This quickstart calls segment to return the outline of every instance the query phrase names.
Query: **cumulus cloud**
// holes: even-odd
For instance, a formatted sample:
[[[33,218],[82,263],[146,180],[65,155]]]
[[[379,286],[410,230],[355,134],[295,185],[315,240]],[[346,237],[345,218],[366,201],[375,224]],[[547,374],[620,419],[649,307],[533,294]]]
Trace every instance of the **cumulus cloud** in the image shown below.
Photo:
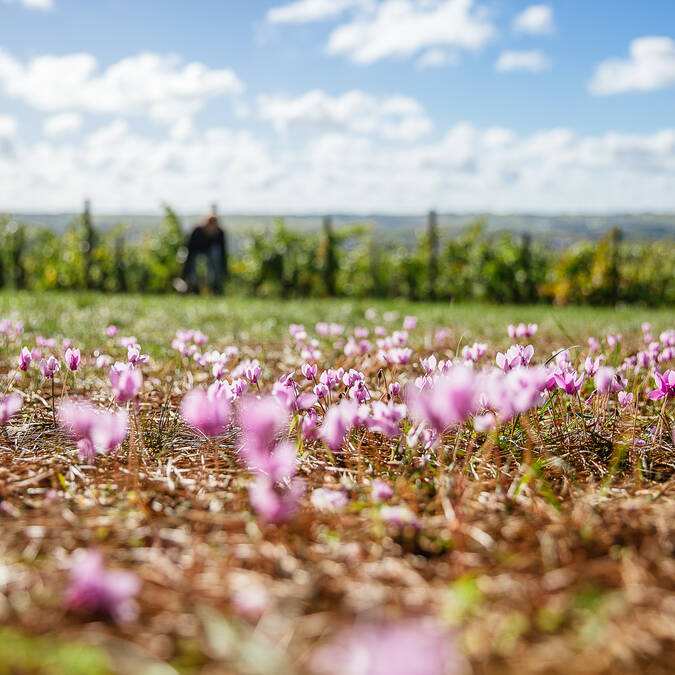
[[[667,37],[647,36],[632,40],[629,47],[629,55],[627,59],[614,58],[605,60],[598,65],[589,84],[589,91],[596,95],[607,95],[635,91],[652,91],[675,85],[675,40]]]
[[[503,127],[481,128],[468,123],[455,124],[443,134],[414,144],[383,140],[375,136],[336,131],[312,135],[291,153],[283,142],[263,140],[259,135],[220,127],[181,138],[168,133],[165,138],[151,138],[135,133],[126,120],[116,120],[77,141],[25,142],[15,136],[12,157],[0,151],[0,183],[3,187],[0,210],[66,210],[78,207],[83,194],[90,195],[100,211],[121,212],[155,210],[165,199],[181,210],[199,210],[216,198],[229,212],[424,212],[432,205],[444,211],[543,211],[672,210],[675,206],[675,127],[650,134],[609,133],[585,136],[564,128],[545,129],[524,135]]]
[[[266,15],[266,20],[272,23],[305,23],[321,21],[334,18],[340,15],[347,9],[364,4],[365,0],[300,0],[288,4],[271,8]]]
[[[541,4],[536,4],[528,7],[516,16],[512,23],[515,32],[537,35],[548,34],[552,33],[554,28],[553,11],[549,5]]]
[[[499,72],[508,72],[519,71],[540,72],[548,68],[550,63],[544,53],[538,50],[524,51],[510,51],[508,50],[501,53],[496,62],[495,69]]]
[[[17,122],[15,118],[7,115],[0,115],[0,138],[9,138],[13,137],[16,133],[18,128]]]
[[[331,33],[326,46],[327,54],[342,55],[359,64],[369,64],[385,58],[396,57],[402,58],[409,57],[427,48],[444,46],[472,50],[479,49],[489,42],[496,32],[484,8],[474,6],[474,0],[440,0],[436,3],[425,0],[385,0],[369,11],[357,12],[345,23],[339,26]]]
[[[16,2],[29,9],[35,9],[45,11],[51,10],[53,7],[53,0],[4,0],[5,4],[10,4]]]
[[[310,128],[326,131],[345,131],[359,134],[374,135],[391,140],[416,141],[431,132],[433,126],[422,105],[413,98],[399,95],[379,98],[358,90],[350,91],[339,96],[331,96],[320,90],[314,90],[294,98],[279,96],[262,96],[258,98],[258,108],[260,117],[272,122],[277,130],[283,132],[293,127]]]
[[[0,50],[0,87],[8,97],[20,100],[38,109],[47,111],[74,110],[121,115],[146,115],[157,120],[172,121],[186,117],[200,110],[209,99],[222,95],[240,93],[243,89],[243,84],[231,69],[211,69],[199,62],[183,64],[177,56],[143,53],[122,59],[101,71],[94,56],[85,52],[60,56],[39,56],[25,63]]]
[[[456,66],[459,62],[459,57],[457,53],[438,48],[432,48],[423,52],[416,62],[416,65],[420,70],[450,66]]]
[[[51,136],[57,136],[69,134],[76,132],[81,128],[83,121],[82,116],[77,113],[67,112],[48,117],[43,124],[43,130],[46,135]]]

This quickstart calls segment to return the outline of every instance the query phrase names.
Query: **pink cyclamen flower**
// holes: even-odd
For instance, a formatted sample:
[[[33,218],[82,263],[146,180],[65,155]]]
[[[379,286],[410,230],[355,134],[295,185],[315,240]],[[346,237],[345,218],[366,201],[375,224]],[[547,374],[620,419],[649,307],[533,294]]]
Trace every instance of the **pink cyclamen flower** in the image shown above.
[[[131,364],[135,365],[144,364],[148,362],[150,357],[146,354],[142,354],[140,345],[136,344],[132,344],[127,346],[127,361]]]
[[[415,330],[418,320],[416,316],[405,316],[403,323],[403,327],[405,331]]]
[[[108,569],[104,566],[102,553],[91,549],[86,550],[80,549],[74,553],[71,559],[71,566],[68,586],[66,592],[66,602],[68,609],[106,615],[118,622],[134,620],[139,612],[135,599],[140,589],[140,580],[130,571]]]
[[[11,393],[3,397],[4,396],[0,395],[0,424],[4,424],[8,421],[10,417],[17,413],[21,409],[23,401],[21,396],[15,393]]]
[[[40,364],[40,369],[43,375],[47,379],[53,379],[55,373],[60,370],[60,362],[53,356],[51,356],[47,359],[41,359]]]
[[[574,370],[559,370],[553,373],[556,384],[568,394],[573,395],[579,391],[585,378],[585,372],[578,376]]]
[[[105,331],[106,334],[109,338],[113,338],[117,335],[119,328],[115,325],[112,325],[112,324],[107,327]]]
[[[20,352],[18,365],[20,370],[25,372],[28,368],[33,360],[31,351],[25,346],[23,346]]]
[[[311,661],[312,671],[324,675],[451,675],[462,672],[461,658],[449,634],[442,629],[433,618],[416,618],[382,623],[358,623],[340,633],[329,643],[316,651]]]
[[[318,488],[313,490],[310,499],[313,506],[320,511],[341,511],[348,503],[348,496],[344,490],[338,490],[327,488]]]
[[[496,363],[505,373],[514,368],[528,365],[534,354],[534,347],[530,345],[523,347],[519,345],[513,345],[504,353],[498,352],[496,356]]]
[[[261,473],[256,476],[254,481],[249,488],[249,499],[253,508],[263,521],[270,523],[282,523],[287,521],[293,516],[299,505],[300,500],[304,492],[304,483],[300,480],[294,480],[287,483],[276,482],[267,475]]]
[[[669,398],[675,396],[675,370],[670,369],[665,371],[662,376],[658,371],[654,371],[653,375],[657,388],[647,393],[650,400],[659,400],[663,398]]]
[[[618,400],[621,408],[624,408],[631,404],[634,398],[633,393],[622,391],[618,391]]]
[[[619,346],[622,341],[622,334],[607,334],[607,342],[610,349],[615,349]]]
[[[210,387],[208,391],[197,388],[190,391],[183,397],[180,408],[181,414],[188,424],[208,437],[215,437],[221,435],[227,427],[231,418],[231,404],[219,388]]]
[[[65,359],[68,366],[71,371],[76,371],[79,366],[81,358],[81,354],[79,348],[71,348],[69,347],[66,351],[65,355]]]
[[[394,493],[393,490],[389,484],[380,479],[375,479],[372,484],[371,489],[371,498],[376,502],[384,502],[390,500]]]
[[[600,367],[597,371],[594,378],[594,383],[597,390],[600,394],[609,394],[616,393],[626,388],[627,383],[613,368],[607,367]]]
[[[455,426],[465,421],[470,413],[476,408],[478,393],[476,377],[472,369],[461,366],[455,366],[448,374],[437,379],[430,388],[420,391],[410,386],[407,391],[409,407],[414,417],[426,420],[430,427],[440,433],[449,427]]]
[[[112,387],[113,394],[117,401],[121,403],[133,400],[143,385],[143,377],[141,371],[129,363],[116,362],[110,369],[109,373],[109,377]]]
[[[336,451],[341,447],[345,439],[347,432],[353,427],[358,416],[358,404],[354,401],[345,399],[339,403],[328,408],[325,414],[320,433],[321,437],[331,451]]]
[[[126,410],[119,410],[115,412],[109,412],[86,402],[79,402],[68,400],[60,405],[58,415],[60,425],[72,436],[77,440],[81,459],[92,461],[97,454],[105,455],[115,451],[120,444],[125,440],[128,429],[128,416]]]
[[[312,364],[306,363],[301,366],[302,373],[308,381],[312,381],[317,377],[318,367],[316,363]]]

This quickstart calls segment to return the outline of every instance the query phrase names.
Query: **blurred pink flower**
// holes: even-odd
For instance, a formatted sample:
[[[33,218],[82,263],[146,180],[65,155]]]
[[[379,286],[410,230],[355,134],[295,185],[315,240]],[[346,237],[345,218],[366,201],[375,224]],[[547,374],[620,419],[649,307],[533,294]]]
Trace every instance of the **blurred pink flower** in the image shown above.
[[[371,496],[374,502],[384,502],[390,500],[394,493],[391,485],[380,479],[376,479],[372,482],[371,489]]]
[[[104,614],[118,622],[134,620],[139,612],[135,599],[140,589],[140,580],[130,571],[108,569],[104,566],[102,553],[91,549],[85,550],[81,549],[74,552],[71,558],[71,566],[68,586],[66,592],[66,604],[70,610]]]
[[[340,489],[321,488],[313,489],[310,499],[313,506],[317,509],[323,511],[338,511],[344,508],[348,502],[348,497],[345,491]]]
[[[130,363],[116,362],[111,368],[109,372],[109,377],[112,387],[113,394],[117,401],[121,403],[133,400],[141,388],[143,383],[143,377],[141,371],[137,369]]]
[[[270,523],[281,523],[290,519],[297,509],[301,497],[304,492],[304,483],[297,479],[285,484],[277,483],[268,476],[261,473],[256,476],[254,481],[249,488],[249,497],[252,507],[263,520]]]
[[[408,331],[413,330],[416,328],[418,320],[416,316],[406,316],[403,322],[403,326],[404,330]]]
[[[196,387],[190,391],[183,397],[180,408],[181,414],[188,424],[208,437],[216,437],[223,433],[230,422],[232,410],[230,402],[220,389],[210,388],[208,392]]]
[[[455,675],[461,672],[462,660],[451,637],[432,618],[415,618],[383,623],[357,623],[341,632],[330,642],[316,651],[311,662],[312,670],[323,675]]]
[[[109,338],[113,338],[117,335],[119,328],[115,325],[112,325],[112,324],[107,327],[105,331],[106,334]]]
[[[8,421],[10,417],[17,413],[21,409],[23,401],[21,396],[15,393],[11,393],[5,396],[0,395],[0,424],[4,424]]]
[[[358,414],[358,404],[354,401],[345,399],[339,403],[328,408],[325,414],[320,433],[321,437],[331,451],[336,451],[342,446],[347,432],[351,429]]]
[[[627,383],[613,368],[607,367],[600,367],[597,371],[594,378],[594,383],[597,390],[600,394],[609,394],[616,393],[626,388]]]
[[[457,425],[465,421],[470,413],[475,409],[479,392],[475,374],[472,369],[462,366],[456,366],[450,370],[448,374],[435,380],[431,387],[422,391],[409,387],[407,391],[408,405],[414,417],[425,420],[433,429],[440,433],[446,429]]]
[[[60,425],[77,440],[81,458],[89,461],[93,460],[96,454],[107,454],[115,450],[125,439],[128,431],[128,416],[126,410],[119,410],[115,412],[108,412],[89,403],[67,400],[59,406],[58,417]]]

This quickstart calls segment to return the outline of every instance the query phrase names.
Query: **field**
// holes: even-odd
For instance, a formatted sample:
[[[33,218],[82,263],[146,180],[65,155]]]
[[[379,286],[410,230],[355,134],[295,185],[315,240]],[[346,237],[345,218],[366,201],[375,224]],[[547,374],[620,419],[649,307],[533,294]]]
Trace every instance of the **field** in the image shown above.
[[[2,292],[0,301],[0,387],[0,468],[0,674],[214,673],[316,673],[418,675],[453,673],[668,673],[675,659],[675,453],[672,418],[675,387],[653,378],[674,368],[675,317],[671,309],[463,305],[353,300],[305,300]],[[24,372],[16,369],[23,345],[35,350]],[[5,420],[1,414],[13,392],[21,408]],[[521,334],[510,338],[506,326],[521,323]]]

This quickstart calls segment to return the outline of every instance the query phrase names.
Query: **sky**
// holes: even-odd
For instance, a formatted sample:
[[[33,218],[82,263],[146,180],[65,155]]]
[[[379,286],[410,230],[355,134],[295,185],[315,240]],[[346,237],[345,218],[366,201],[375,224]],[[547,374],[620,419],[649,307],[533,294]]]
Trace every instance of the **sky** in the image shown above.
[[[202,212],[214,201],[225,213],[422,213],[432,208],[445,212],[570,212],[675,211],[675,2],[671,0],[553,0],[543,3],[505,0],[0,0],[0,212],[74,212],[88,196],[99,213],[155,213],[165,201],[180,211]]]

